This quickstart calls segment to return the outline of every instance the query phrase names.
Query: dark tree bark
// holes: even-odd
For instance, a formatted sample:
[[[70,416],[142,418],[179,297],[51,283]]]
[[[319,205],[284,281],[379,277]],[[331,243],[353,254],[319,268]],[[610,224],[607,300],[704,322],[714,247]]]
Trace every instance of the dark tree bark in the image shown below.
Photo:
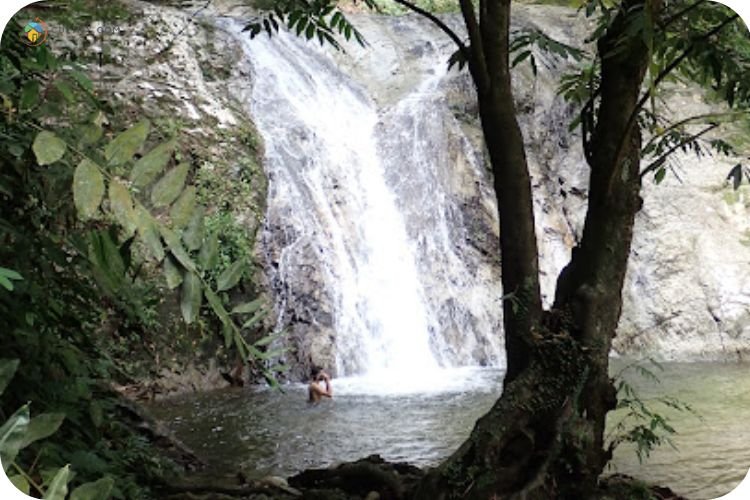
[[[608,356],[622,308],[621,292],[631,245],[635,215],[641,207],[639,170],[641,141],[637,120],[640,90],[651,54],[641,38],[625,34],[631,17],[649,7],[655,16],[661,0],[624,0],[619,13],[597,45],[603,65],[597,124],[587,145],[591,170],[589,200],[582,240],[560,276],[553,310],[543,312],[539,290],[538,258],[530,181],[521,131],[517,122],[511,89],[508,46],[509,38],[510,0],[480,0],[478,21],[471,0],[460,0],[471,44],[463,49],[477,90],[481,121],[493,171],[500,221],[503,288],[515,298],[504,302],[504,322],[508,367],[502,397],[477,423],[469,439],[448,460],[427,475],[416,492],[416,498],[433,500],[447,498],[585,498],[591,495],[610,454],[604,448],[605,415],[616,405],[616,395],[608,374]]]

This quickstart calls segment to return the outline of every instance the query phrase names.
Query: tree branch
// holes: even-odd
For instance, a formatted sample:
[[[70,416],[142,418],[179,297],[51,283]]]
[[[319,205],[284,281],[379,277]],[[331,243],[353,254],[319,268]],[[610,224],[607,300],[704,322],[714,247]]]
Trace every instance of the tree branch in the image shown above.
[[[458,35],[441,20],[436,16],[428,11],[406,0],[393,0],[398,4],[428,19],[450,37],[452,41],[456,44],[463,53],[467,60],[469,60],[470,54],[467,47]]]
[[[641,98],[631,113],[627,122],[624,133],[616,152],[615,158],[619,157],[625,145],[626,139],[629,135],[629,132],[634,124],[640,111],[652,95],[652,89],[656,89],[659,84],[688,57],[698,42],[703,41],[717,34],[727,26],[741,17],[737,14],[733,14],[714,28],[693,41],[690,45],[681,55],[676,58],[665,68],[661,71],[654,81],[652,85]]]
[[[716,123],[717,124],[712,124],[704,129],[700,132],[682,141],[671,148],[654,161],[639,174],[641,179],[649,173],[659,168],[670,155],[687,144],[701,137],[710,131],[713,130],[720,125]]]
[[[709,0],[697,0],[696,2],[667,18],[664,22],[660,23],[659,26],[662,30],[675,21],[681,18],[690,12],[703,4],[707,3]]]
[[[676,58],[665,68],[659,74],[654,81],[653,87],[654,89],[675,69],[688,57],[695,48],[698,42],[701,42],[717,34],[727,26],[741,17],[737,14],[733,14],[711,30],[695,40]],[[650,88],[640,100],[633,112],[635,116],[650,98],[652,90]],[[633,116],[630,120],[634,120]]]
[[[746,115],[750,113],[750,110],[746,111],[718,112],[691,116],[672,124],[660,133],[653,136],[649,141],[642,149],[644,151],[650,147],[659,137],[663,137],[667,133],[675,129],[694,121],[713,119],[718,119],[740,115]]]
[[[469,62],[470,68],[474,74],[475,80],[478,86],[486,87],[488,80],[487,67],[480,28],[474,9],[474,5],[472,0],[459,0],[462,14],[469,35],[471,54],[466,55],[470,57]]]

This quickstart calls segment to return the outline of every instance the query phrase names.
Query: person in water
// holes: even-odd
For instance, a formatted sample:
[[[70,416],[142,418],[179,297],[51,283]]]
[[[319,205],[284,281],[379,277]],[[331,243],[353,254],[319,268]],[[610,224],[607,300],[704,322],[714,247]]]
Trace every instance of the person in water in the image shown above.
[[[318,403],[323,397],[332,398],[333,393],[332,392],[331,379],[329,375],[320,368],[314,368],[312,374],[312,380],[308,387],[309,403]]]

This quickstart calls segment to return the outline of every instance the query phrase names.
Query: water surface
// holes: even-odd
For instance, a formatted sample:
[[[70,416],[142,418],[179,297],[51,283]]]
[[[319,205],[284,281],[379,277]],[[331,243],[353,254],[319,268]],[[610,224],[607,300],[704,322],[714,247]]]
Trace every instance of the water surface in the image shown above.
[[[434,465],[454,451],[468,435],[476,419],[489,409],[499,394],[503,371],[488,369],[461,369],[446,372],[430,386],[413,387],[406,381],[392,387],[393,381],[346,379],[334,380],[335,399],[313,406],[306,404],[305,385],[285,385],[283,393],[266,389],[222,390],[174,398],[152,405],[153,414],[160,418],[214,470],[235,469],[239,466],[265,474],[289,475],[309,467],[325,466],[377,453],[391,461],[407,461],[422,466]],[[712,498],[729,492],[742,480],[750,466],[750,428],[747,424],[750,405],[750,370],[746,365],[703,363],[669,363],[658,373],[661,383],[657,384],[631,372],[624,375],[646,398],[667,394],[690,404],[702,419],[688,413],[674,411],[652,404],[653,408],[668,416],[679,434],[673,438],[678,451],[666,446],[654,452],[644,464],[640,464],[632,448],[625,444],[617,450],[610,470],[629,474],[670,487],[689,498]],[[613,359],[613,372],[620,369],[627,363]],[[610,423],[619,421],[623,414],[622,410],[611,415]]]

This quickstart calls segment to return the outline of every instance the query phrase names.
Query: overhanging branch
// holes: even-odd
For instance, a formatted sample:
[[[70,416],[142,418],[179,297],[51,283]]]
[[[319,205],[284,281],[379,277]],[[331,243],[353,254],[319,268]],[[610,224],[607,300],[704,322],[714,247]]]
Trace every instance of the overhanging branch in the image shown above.
[[[659,23],[659,28],[663,29],[684,16],[693,10],[704,4],[708,2],[708,0],[697,0],[697,1],[685,8],[679,11],[671,16],[661,23]]]
[[[436,16],[428,11],[406,0],[393,0],[398,4],[428,19],[450,37],[453,42],[455,43],[468,59],[470,55],[467,47],[458,35],[440,19]]]
[[[690,45],[681,55],[676,58],[665,68],[659,74],[654,81],[653,85],[646,92],[639,101],[631,113],[625,127],[624,133],[616,151],[615,158],[619,158],[627,139],[640,111],[646,103],[651,97],[652,93],[663,80],[686,59],[695,48],[697,43],[706,40],[715,35],[741,17],[736,13],[726,19],[714,28],[693,41]],[[640,175],[645,175],[645,172]]]
[[[737,14],[733,14],[711,30],[695,40],[676,58],[658,74],[654,81],[653,88],[654,89],[689,56],[696,47],[698,43],[706,40],[717,34],[733,22],[741,17]],[[652,93],[651,87],[640,100],[633,112],[635,116],[651,97]],[[633,116],[630,121],[634,120]]]
[[[649,173],[654,171],[660,167],[669,156],[687,144],[698,139],[707,133],[719,126],[719,124],[715,123],[707,127],[700,132],[690,137],[685,139],[678,144],[676,144],[654,161],[639,174],[641,179]]]

